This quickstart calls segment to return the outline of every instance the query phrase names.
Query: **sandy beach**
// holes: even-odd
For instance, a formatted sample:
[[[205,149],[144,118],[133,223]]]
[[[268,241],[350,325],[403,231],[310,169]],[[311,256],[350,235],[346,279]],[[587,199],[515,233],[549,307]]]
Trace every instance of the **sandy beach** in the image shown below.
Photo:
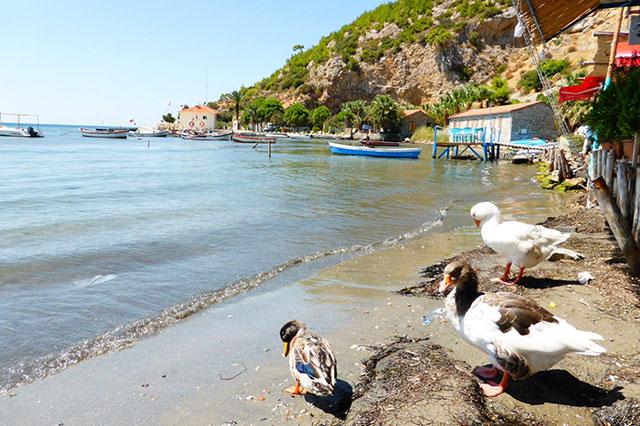
[[[493,417],[527,419],[533,424],[585,424],[593,421],[593,411],[623,399],[625,404],[640,393],[635,377],[640,370],[634,357],[640,334],[637,330],[638,312],[626,281],[620,288],[621,302],[612,309],[614,283],[600,289],[608,279],[627,279],[597,210],[591,210],[585,225],[580,225],[570,243],[587,254],[586,261],[547,262],[531,271],[532,276],[521,291],[579,327],[606,335],[608,354],[599,358],[569,357],[532,385],[517,383],[512,392],[490,401],[481,396],[469,369],[486,361],[481,353],[463,342],[436,310],[442,307],[442,298],[429,296],[429,285],[440,277],[418,274],[423,268],[464,252],[485,275],[497,274],[502,260],[481,250],[480,235],[472,223],[460,223],[438,232],[343,261],[315,272],[293,269],[243,296],[208,309],[127,348],[76,364],[60,373],[10,391],[0,397],[1,424],[14,424],[13,418],[24,424],[283,424],[325,424],[345,421],[349,424],[394,424],[398,410],[422,415],[432,397],[443,401],[428,422],[447,423],[465,411],[460,408],[469,392],[475,401],[468,412],[481,422]],[[292,318],[304,319],[312,329],[331,340],[338,356],[339,389],[334,398],[327,400],[289,396],[281,391],[292,384],[277,334],[280,325]],[[386,356],[397,357],[404,354],[420,362],[420,352],[427,358],[437,357],[418,370],[437,382],[377,372]],[[535,198],[516,209],[518,219],[536,223],[567,211],[576,197],[558,197],[554,207],[541,208]],[[600,396],[588,395],[592,402],[574,401],[565,395],[545,398],[545,386],[574,388],[580,383]],[[434,391],[433,382],[441,385],[456,375],[438,376],[449,368],[461,375],[447,390],[449,397],[461,404],[448,405],[441,391]],[[389,404],[370,405],[390,382],[402,404],[385,394],[383,400]],[[597,279],[585,287],[575,282],[577,271],[589,270]],[[576,218],[554,221],[553,227],[576,230]],[[451,218],[461,218],[469,207],[463,201],[454,207]],[[356,398],[345,420],[351,392]],[[412,295],[401,295],[398,290],[413,287]],[[401,365],[403,360],[395,360],[389,365]]]

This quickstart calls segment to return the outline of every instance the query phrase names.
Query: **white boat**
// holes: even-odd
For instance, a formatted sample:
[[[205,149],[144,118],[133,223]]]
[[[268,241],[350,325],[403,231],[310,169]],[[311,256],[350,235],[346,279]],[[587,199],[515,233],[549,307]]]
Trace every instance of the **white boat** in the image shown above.
[[[291,140],[307,140],[311,139],[311,135],[310,134],[294,133],[286,133],[287,137]]]
[[[116,128],[91,128],[93,129],[85,128],[80,128],[80,131],[83,137],[104,138],[117,138],[126,139],[128,134],[128,129]]]
[[[15,137],[26,137],[30,138],[39,137],[43,137],[42,133],[39,129],[39,116],[36,114],[24,114],[4,113],[0,113],[0,136]],[[37,131],[33,126],[21,127],[20,122],[21,117],[36,117],[36,123]],[[15,117],[15,121],[16,123],[15,127],[9,126],[2,124],[2,115],[6,116]]]
[[[227,132],[213,132],[202,134],[182,134],[182,138],[186,140],[212,141],[226,140],[227,141],[231,140],[231,137],[233,133],[231,130]]]
[[[165,137],[169,135],[169,131],[165,130],[156,129],[148,127],[140,127],[134,131],[129,131],[128,134],[131,137]]]
[[[239,143],[251,143],[255,144],[262,143],[276,143],[276,138],[267,136],[265,134],[251,133],[247,133],[243,132],[241,133],[235,132],[232,136],[232,141]]]

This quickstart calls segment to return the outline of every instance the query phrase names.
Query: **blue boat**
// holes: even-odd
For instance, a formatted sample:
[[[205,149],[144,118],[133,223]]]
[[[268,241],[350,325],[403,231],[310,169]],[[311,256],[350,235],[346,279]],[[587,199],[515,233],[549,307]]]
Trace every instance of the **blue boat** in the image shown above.
[[[422,148],[371,147],[347,145],[330,142],[328,142],[332,153],[336,154],[349,155],[371,156],[376,157],[407,158],[418,158],[421,152]]]

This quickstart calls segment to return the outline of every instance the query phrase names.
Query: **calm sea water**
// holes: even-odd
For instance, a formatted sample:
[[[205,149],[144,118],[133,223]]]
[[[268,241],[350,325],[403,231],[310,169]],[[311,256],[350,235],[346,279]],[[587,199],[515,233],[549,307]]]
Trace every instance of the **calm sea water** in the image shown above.
[[[92,344],[96,354],[109,349],[93,339],[103,340],[136,321],[135,333],[142,334],[153,329],[153,322],[165,324],[158,314],[179,304],[196,310],[215,300],[207,297],[234,284],[260,284],[276,266],[294,267],[305,255],[350,251],[373,243],[426,232],[441,219],[445,209],[483,199],[542,197],[529,182],[530,170],[476,162],[432,161],[427,147],[420,161],[331,156],[324,141],[276,143],[270,162],[264,147],[255,150],[249,145],[226,142],[187,142],[176,138],[112,140],[82,138],[76,127],[43,126],[44,139],[0,139],[0,388],[36,375],[43,364],[57,365],[80,360]],[[513,191],[514,180],[532,186],[524,191]],[[445,220],[452,225],[469,219],[462,216]]]

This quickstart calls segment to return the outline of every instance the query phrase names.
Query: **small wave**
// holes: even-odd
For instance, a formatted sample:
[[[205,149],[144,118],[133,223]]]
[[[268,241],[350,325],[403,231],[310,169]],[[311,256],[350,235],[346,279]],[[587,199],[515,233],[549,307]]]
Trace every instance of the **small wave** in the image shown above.
[[[439,217],[432,221],[425,223],[415,230],[385,240],[364,245],[357,244],[350,247],[343,247],[294,258],[267,271],[234,282],[223,289],[199,295],[186,302],[178,304],[166,309],[154,317],[145,318],[117,328],[91,340],[87,340],[61,352],[42,357],[32,362],[18,364],[0,371],[0,392],[6,392],[11,389],[61,371],[86,359],[93,358],[109,352],[121,350],[132,345],[140,338],[154,333],[179,321],[203,310],[210,306],[253,289],[295,266],[331,256],[342,254],[370,253],[377,249],[393,247],[421,235],[442,224],[449,208],[444,208],[439,211]],[[109,274],[105,275],[97,275],[87,282],[77,286],[86,287],[101,284],[115,279],[118,275]]]
[[[79,280],[73,283],[77,288],[84,288],[93,286],[103,284],[117,278],[118,274],[107,274],[105,275],[99,274],[88,280]]]

